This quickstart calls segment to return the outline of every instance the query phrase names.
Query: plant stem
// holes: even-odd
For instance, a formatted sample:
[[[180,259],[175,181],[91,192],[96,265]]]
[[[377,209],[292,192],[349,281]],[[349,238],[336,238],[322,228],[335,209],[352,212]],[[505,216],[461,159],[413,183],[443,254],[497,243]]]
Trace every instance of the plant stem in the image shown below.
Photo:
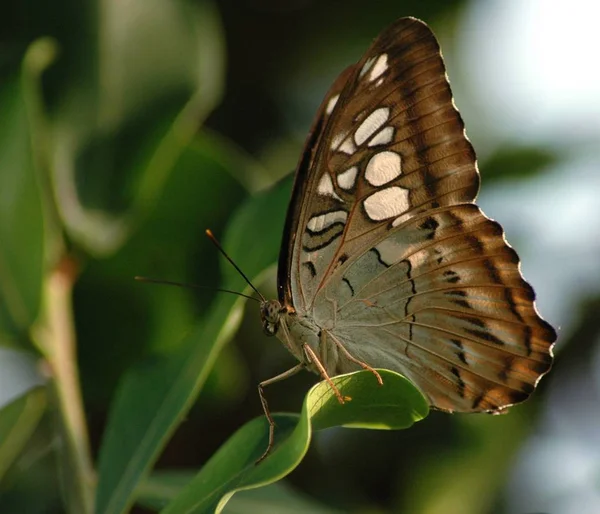
[[[39,317],[31,331],[32,336],[46,360],[51,378],[50,387],[54,397],[60,445],[57,450],[61,484],[66,510],[69,514],[92,514],[96,479],[93,467],[78,371],[72,299],[73,286],[77,277],[77,266],[74,260],[67,255],[59,209],[54,192],[51,171],[51,147],[40,78],[42,74],[55,60],[58,50],[57,42],[50,38],[39,38],[28,48],[22,68],[22,85],[31,133],[31,144],[44,213],[45,255],[45,269],[50,268],[43,282],[43,298]]]
[[[40,324],[34,332],[38,344],[46,357],[50,370],[56,403],[60,440],[59,455],[60,477],[67,511],[72,514],[92,514],[95,483],[95,474],[92,464],[89,441],[80,386],[76,355],[76,339],[73,320],[72,291],[77,273],[76,266],[73,260],[64,258],[46,279],[43,310]]]

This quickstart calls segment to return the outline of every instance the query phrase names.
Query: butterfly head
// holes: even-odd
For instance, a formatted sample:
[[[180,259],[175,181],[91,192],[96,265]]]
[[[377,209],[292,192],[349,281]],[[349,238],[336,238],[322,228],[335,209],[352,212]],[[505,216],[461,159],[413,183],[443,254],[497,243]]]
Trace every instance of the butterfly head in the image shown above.
[[[260,307],[262,323],[263,323],[263,330],[265,334],[271,336],[275,335],[279,326],[282,312],[282,307],[278,300],[268,300],[261,302],[261,307]]]

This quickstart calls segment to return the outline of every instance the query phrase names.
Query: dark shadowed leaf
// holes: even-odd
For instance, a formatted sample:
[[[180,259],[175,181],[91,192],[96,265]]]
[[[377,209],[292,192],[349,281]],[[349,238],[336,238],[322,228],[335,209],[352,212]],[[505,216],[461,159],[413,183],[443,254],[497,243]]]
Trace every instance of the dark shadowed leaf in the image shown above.
[[[498,150],[481,163],[481,170],[486,183],[492,180],[502,181],[523,178],[530,178],[540,173],[553,164],[557,162],[558,158],[555,152],[548,148],[534,147],[505,147]]]
[[[28,442],[39,422],[46,407],[46,390],[38,386],[24,394],[0,410],[0,482],[6,472]]]
[[[316,514],[334,514],[341,512],[329,508],[298,492],[284,482],[278,482],[261,488],[245,490],[236,493],[227,504],[223,510],[223,514],[242,514],[251,513],[278,514],[284,512],[288,514],[305,514],[309,512]],[[192,480],[197,473],[191,470],[167,470],[154,472],[138,489],[137,503],[155,510],[159,510],[176,497]]]
[[[158,355],[136,367],[128,373],[119,388],[110,415],[99,458],[99,479],[95,511],[99,514],[116,514],[126,511],[134,499],[134,491],[140,481],[147,473],[171,435],[194,401],[223,345],[233,336],[239,324],[243,306],[242,299],[229,295],[218,295],[204,319],[170,354]],[[235,214],[224,241],[229,252],[242,263],[249,276],[255,278],[276,261],[283,225],[283,214],[288,201],[291,183],[289,179],[277,185],[272,191],[255,196]],[[230,288],[241,290],[245,287],[238,277],[228,272]]]
[[[55,143],[53,161],[62,216],[70,235],[91,254],[104,255],[112,253],[122,245],[154,206],[174,165],[208,115],[220,100],[224,71],[224,52],[219,15],[209,0],[191,3],[135,0],[118,3],[102,12],[104,16],[95,22],[102,28],[97,33],[93,30],[86,36],[92,41],[100,35],[98,44],[89,44],[84,66],[78,66],[78,75],[63,91],[55,119]]]
[[[33,146],[34,139],[28,103],[27,85],[38,76],[32,76],[26,62],[22,72],[15,71],[13,75],[3,81],[0,87],[0,111],[2,118],[0,125],[0,345],[23,336],[37,316],[40,304],[44,261],[44,223],[40,185],[36,172],[36,154],[39,150]]]

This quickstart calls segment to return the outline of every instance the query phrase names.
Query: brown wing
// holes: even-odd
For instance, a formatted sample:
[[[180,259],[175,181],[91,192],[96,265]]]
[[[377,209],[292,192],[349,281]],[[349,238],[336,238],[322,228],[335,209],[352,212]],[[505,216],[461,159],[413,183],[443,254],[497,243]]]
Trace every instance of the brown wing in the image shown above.
[[[295,244],[298,226],[298,219],[302,206],[302,202],[307,192],[311,170],[314,175],[316,152],[320,142],[324,135],[324,130],[342,90],[352,72],[354,67],[350,66],[341,73],[330,88],[319,108],[308,134],[300,160],[296,169],[292,194],[287,213],[278,265],[278,288],[279,300],[282,305],[292,306],[289,272],[293,249]]]
[[[555,331],[536,313],[533,290],[520,274],[518,255],[507,244],[500,226],[487,218],[473,203],[480,185],[475,154],[455,106],[438,43],[429,28],[417,19],[403,18],[391,25],[380,35],[358,63],[346,71],[324,101],[299,168],[286,228],[291,237],[283,247],[279,278],[281,301],[312,321],[356,357],[372,366],[394,369],[408,376],[438,409],[465,411],[495,411],[527,398],[542,375],[550,369]],[[327,371],[332,374],[351,370],[357,365],[341,356]]]
[[[479,180],[473,148],[465,136],[463,122],[454,104],[439,46],[432,32],[423,22],[412,18],[402,18],[384,30],[357,64],[345,71],[324,101],[299,166],[286,228],[291,240],[284,242],[279,277],[281,300],[302,313],[309,309],[319,288],[339,259],[348,258],[338,252],[343,241],[346,255],[381,238],[390,224],[432,208],[473,201],[478,191]],[[327,105],[332,106],[341,85],[344,85],[328,120]]]
[[[463,204],[430,210],[412,218],[391,231],[385,239],[354,256],[341,266],[320,291],[315,302],[314,315],[337,320],[331,334],[355,357],[372,366],[395,370],[408,377],[437,408],[449,411],[496,411],[524,400],[532,393],[541,376],[550,369],[552,362],[552,345],[557,337],[554,329],[540,317],[535,308],[533,288],[521,277],[517,253],[507,245],[500,225],[484,216],[475,204]],[[333,375],[353,370],[353,363],[340,359],[329,372]]]

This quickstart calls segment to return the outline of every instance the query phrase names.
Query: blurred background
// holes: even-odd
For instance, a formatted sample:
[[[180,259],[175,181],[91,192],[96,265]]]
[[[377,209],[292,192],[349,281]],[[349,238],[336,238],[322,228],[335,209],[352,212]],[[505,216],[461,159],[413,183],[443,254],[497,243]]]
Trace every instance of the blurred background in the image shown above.
[[[514,513],[519,512],[600,513],[600,172],[600,68],[594,64],[600,47],[596,28],[600,7],[586,0],[459,0],[404,1],[254,0],[86,0],[3,2],[0,15],[0,294],[10,295],[12,271],[34,281],[46,262],[66,248],[79,265],[72,299],[83,397],[94,457],[98,450],[114,390],[125,371],[145,357],[176,345],[206,311],[216,293],[165,288],[133,282],[135,274],[218,287],[220,256],[203,234],[206,227],[221,235],[234,211],[251,195],[272,185],[294,169],[314,112],[337,73],[360,58],[372,39],[395,18],[410,15],[426,20],[440,40],[457,104],[479,157],[482,185],[479,203],[487,215],[501,222],[522,260],[523,273],[537,291],[539,311],[559,332],[555,366],[529,401],[504,416],[452,416],[435,412],[409,430],[392,432],[334,429],[317,434],[305,461],[279,486],[252,500],[234,497],[228,512],[266,512],[260,502],[284,493],[300,512]],[[234,341],[223,350],[200,397],[160,458],[157,469],[198,469],[237,428],[262,412],[255,385],[287,369],[292,361],[281,346],[262,334],[256,305],[252,301]],[[53,458],[52,413],[44,412],[22,452],[0,463],[0,513],[62,513]],[[0,408],[10,404],[44,379],[26,330],[35,319],[35,309],[19,318],[0,302]],[[296,412],[315,377],[305,374],[269,388],[271,409]],[[50,168],[57,209],[39,202],[41,184],[30,171],[41,163]],[[60,243],[33,238],[58,222],[65,227]],[[266,297],[275,297],[275,270],[258,286]],[[39,291],[30,302],[39,305]]]

